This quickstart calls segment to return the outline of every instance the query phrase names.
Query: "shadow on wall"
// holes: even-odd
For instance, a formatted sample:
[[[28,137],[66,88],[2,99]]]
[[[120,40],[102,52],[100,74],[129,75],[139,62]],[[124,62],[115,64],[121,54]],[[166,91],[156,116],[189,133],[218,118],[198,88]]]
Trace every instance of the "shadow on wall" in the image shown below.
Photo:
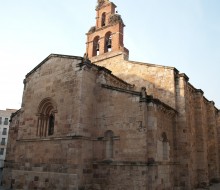
[[[176,89],[175,82],[176,81],[166,81],[166,79],[162,78],[161,77],[160,85],[158,85],[155,83],[153,83],[148,80],[137,75],[132,75],[121,73],[119,75],[121,79],[122,79],[131,84],[134,84],[135,86],[135,90],[140,91],[141,88],[144,87],[146,88],[147,95],[152,95],[154,99],[155,98],[158,99],[164,103],[168,105],[174,109],[176,109],[176,98],[177,94],[175,94]],[[169,84],[169,88],[172,90],[167,90],[167,89],[163,87],[163,84],[167,86],[168,82]]]

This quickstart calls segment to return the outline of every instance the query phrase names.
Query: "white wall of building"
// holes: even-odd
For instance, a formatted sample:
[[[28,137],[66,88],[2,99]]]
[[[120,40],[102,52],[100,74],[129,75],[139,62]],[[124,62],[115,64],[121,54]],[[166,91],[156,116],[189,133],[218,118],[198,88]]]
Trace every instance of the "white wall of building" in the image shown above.
[[[8,109],[4,110],[0,110],[0,168],[3,168],[4,166],[4,162],[6,155],[6,151],[8,139],[9,127],[9,123],[10,117],[12,113],[16,112],[16,110],[11,109]]]

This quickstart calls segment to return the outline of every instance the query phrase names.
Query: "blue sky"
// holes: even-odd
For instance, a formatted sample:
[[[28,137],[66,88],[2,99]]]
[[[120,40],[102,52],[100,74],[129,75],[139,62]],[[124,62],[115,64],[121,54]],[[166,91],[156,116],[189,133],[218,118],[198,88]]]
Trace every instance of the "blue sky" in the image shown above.
[[[207,99],[215,101],[217,107],[220,108],[220,95],[219,82],[220,60],[220,0],[151,0],[123,1],[115,0],[113,1],[117,6],[117,10],[122,17],[126,26],[125,33],[124,44],[130,51],[130,60],[139,61],[156,64],[176,67],[180,72],[185,73],[190,79],[190,83],[199,89],[203,90]],[[84,0],[80,1],[64,0],[63,1],[57,0],[11,0],[1,2],[0,11],[0,21],[1,27],[0,34],[0,60],[1,64],[0,75],[0,109],[11,108],[20,108],[23,88],[23,80],[26,74],[51,53],[66,54],[70,55],[83,56],[85,51],[86,33],[91,26],[95,25],[95,12],[96,0]]]

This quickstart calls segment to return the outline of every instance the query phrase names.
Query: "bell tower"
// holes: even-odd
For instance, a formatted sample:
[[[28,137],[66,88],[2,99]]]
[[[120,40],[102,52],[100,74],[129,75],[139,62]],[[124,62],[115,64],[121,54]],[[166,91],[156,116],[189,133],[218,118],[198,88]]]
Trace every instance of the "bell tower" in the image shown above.
[[[129,51],[125,48],[123,43],[124,31],[124,26],[125,26],[122,19],[120,15],[115,11],[116,5],[108,0],[98,0],[96,8],[96,25],[90,28],[90,29],[86,35],[87,35],[87,43],[86,52],[89,59],[99,56],[104,55],[111,57],[111,55],[116,54],[118,52],[126,54],[128,58]]]

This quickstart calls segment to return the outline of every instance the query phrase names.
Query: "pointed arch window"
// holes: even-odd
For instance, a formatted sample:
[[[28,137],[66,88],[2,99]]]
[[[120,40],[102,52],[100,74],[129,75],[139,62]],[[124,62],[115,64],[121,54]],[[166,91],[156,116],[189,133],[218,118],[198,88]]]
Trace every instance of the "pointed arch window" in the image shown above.
[[[42,100],[39,105],[38,107],[38,111],[37,115],[38,117],[37,128],[36,135],[42,137],[50,136],[54,134],[55,122],[55,113],[57,113],[57,107],[55,102],[50,98],[45,98],[47,99]]]
[[[112,49],[112,36],[111,32],[107,32],[105,36],[105,47],[104,52],[107,53],[105,52],[110,52]]]
[[[100,47],[100,37],[98,36],[96,36],[93,41],[93,56],[95,56],[99,55]]]

